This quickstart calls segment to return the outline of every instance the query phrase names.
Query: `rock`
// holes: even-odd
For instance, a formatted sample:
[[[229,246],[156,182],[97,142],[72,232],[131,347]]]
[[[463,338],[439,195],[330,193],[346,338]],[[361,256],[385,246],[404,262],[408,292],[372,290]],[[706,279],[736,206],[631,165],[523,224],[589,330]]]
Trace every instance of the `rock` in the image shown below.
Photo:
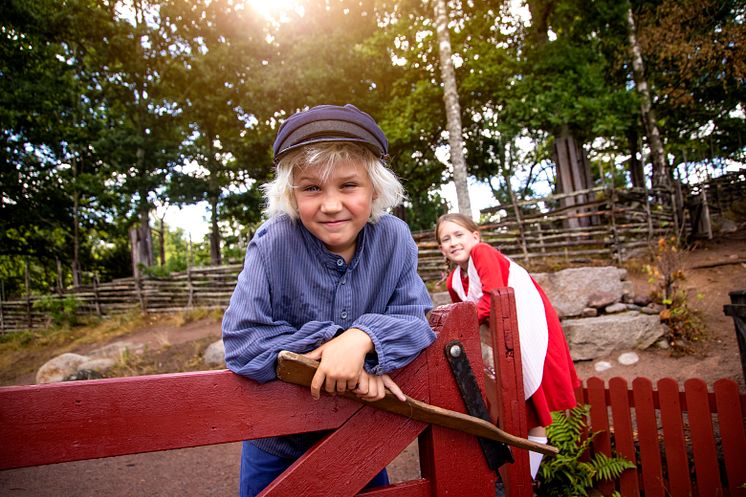
[[[641,307],[644,307],[651,303],[652,299],[651,300],[650,296],[644,295],[636,295],[634,298],[633,303]]]
[[[589,307],[590,297],[595,294],[609,294],[608,297],[612,303],[620,300],[623,294],[622,280],[626,279],[628,271],[611,266],[599,267],[570,268],[553,273],[537,273],[532,275],[537,282],[544,290],[557,312],[560,318],[580,316],[585,308]]]
[[[662,310],[664,310],[664,307],[653,303],[651,303],[641,309],[641,312],[645,314],[652,315],[659,315]]]
[[[661,324],[657,315],[647,315],[634,312],[625,312],[619,314],[605,315],[594,318],[570,319],[563,321],[563,327],[570,347],[571,355],[574,361],[583,360],[591,360],[608,355],[610,351],[620,349],[647,349],[667,332],[665,325]]]
[[[225,366],[225,353],[224,344],[222,339],[209,345],[205,351],[203,355],[203,360],[207,365],[212,366]]]
[[[626,306],[627,310],[632,311],[640,312],[641,311],[641,307],[637,305],[631,303],[627,303]]]
[[[619,295],[615,293],[609,292],[597,292],[590,295],[587,303],[588,307],[597,309],[605,307],[618,301]]]
[[[448,292],[436,292],[431,295],[433,302],[433,307],[438,307],[442,305],[447,305],[452,303],[450,296]]]
[[[639,362],[639,355],[634,352],[626,352],[619,355],[617,360],[620,364],[628,366]]]
[[[43,384],[63,381],[67,377],[74,374],[78,371],[79,365],[89,360],[89,357],[72,353],[65,353],[50,360],[40,367],[36,375],[36,384]]]
[[[655,346],[660,349],[665,350],[666,350],[670,349],[670,345],[667,339],[665,338],[661,338],[661,339],[655,342]]]
[[[605,307],[605,309],[604,310],[606,314],[613,314],[627,311],[627,304],[621,303],[616,303]]]
[[[118,341],[89,352],[88,355],[92,358],[110,358],[119,359],[127,351],[130,353],[142,353],[144,349],[144,344],[137,344],[130,342],[122,341]]]
[[[602,372],[612,368],[613,366],[610,362],[606,361],[599,361],[594,364],[594,370],[597,372]]]
[[[78,371],[87,370],[92,371],[98,373],[102,375],[112,368],[116,363],[115,359],[109,358],[102,358],[98,359],[93,359],[86,361],[82,363],[78,366]]]
[[[598,314],[598,310],[594,308],[590,307],[583,309],[581,316],[584,317],[596,317]]]
[[[99,372],[88,369],[79,369],[78,371],[69,376],[65,377],[63,381],[70,381],[87,380],[100,379],[104,376]]]
[[[621,300],[626,303],[632,303],[634,300],[634,287],[631,281],[622,281],[623,293]]]

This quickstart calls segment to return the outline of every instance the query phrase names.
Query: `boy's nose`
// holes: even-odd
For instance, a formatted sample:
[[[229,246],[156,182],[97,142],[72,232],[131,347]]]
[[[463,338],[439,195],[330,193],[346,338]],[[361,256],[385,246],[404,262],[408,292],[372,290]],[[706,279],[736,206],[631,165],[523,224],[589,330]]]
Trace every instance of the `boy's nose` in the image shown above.
[[[341,210],[341,203],[337,195],[331,194],[329,195],[325,195],[321,206],[322,211],[326,213],[335,212]]]

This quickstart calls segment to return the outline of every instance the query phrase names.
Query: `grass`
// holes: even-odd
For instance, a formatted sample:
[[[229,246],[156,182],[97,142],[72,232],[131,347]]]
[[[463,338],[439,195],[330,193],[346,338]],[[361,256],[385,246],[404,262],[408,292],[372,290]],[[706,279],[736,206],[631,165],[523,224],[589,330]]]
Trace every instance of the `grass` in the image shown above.
[[[89,345],[102,344],[131,333],[139,329],[157,325],[183,326],[188,323],[202,319],[220,319],[220,311],[195,309],[181,313],[165,315],[152,314],[143,315],[138,312],[113,316],[102,320],[93,320],[81,326],[62,326],[0,335],[0,385],[11,385],[20,383],[29,383],[28,377],[35,374],[39,367],[49,360],[61,354],[74,351]],[[201,360],[201,354],[215,337],[177,345],[170,345],[164,337],[159,342],[160,347],[156,350],[146,350],[141,354],[125,354],[107,376],[122,376],[199,370],[207,368]]]

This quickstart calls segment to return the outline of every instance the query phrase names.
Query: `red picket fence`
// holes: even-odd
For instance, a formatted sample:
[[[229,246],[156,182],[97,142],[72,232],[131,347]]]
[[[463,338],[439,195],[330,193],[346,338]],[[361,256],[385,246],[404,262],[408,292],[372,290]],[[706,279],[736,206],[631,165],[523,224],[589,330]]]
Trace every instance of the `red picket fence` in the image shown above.
[[[334,396],[312,401],[307,389],[279,382],[261,385],[226,371],[215,371],[0,388],[0,469],[12,468],[214,444],[318,430],[334,430],[270,485],[263,496],[352,496],[414,440],[418,438],[422,478],[364,492],[364,496],[494,496],[496,476],[488,468],[476,439],[459,432],[425,424]],[[647,378],[634,379],[631,391],[621,377],[610,380],[608,388],[598,378],[591,378],[577,393],[578,401],[591,404],[590,430],[603,432],[594,440],[594,450],[610,455],[612,449],[638,465],[601,489],[606,496],[617,488],[623,496],[746,496],[746,437],[743,429],[746,398],[731,380],[719,380],[711,393],[700,379],[687,380],[683,393],[672,379],[659,380],[656,390]],[[466,412],[443,351],[449,340],[460,339],[475,371],[482,367],[476,312],[472,303],[436,308],[429,320],[439,340],[394,377],[398,384],[412,397],[444,408]],[[525,438],[527,432],[515,304],[511,288],[493,291],[491,329],[498,381],[485,381],[482,374],[475,375],[489,402],[491,414],[503,430]],[[513,448],[515,462],[500,469],[507,497],[532,497],[527,451]]]
[[[618,482],[610,482],[602,486],[601,491],[608,496],[615,488],[625,497],[689,497],[746,496],[746,437],[744,429],[744,414],[746,410],[746,395],[739,393],[737,383],[728,379],[717,380],[713,386],[713,392],[709,392],[706,383],[699,379],[688,379],[680,391],[677,381],[667,378],[659,380],[655,389],[652,381],[642,377],[635,378],[630,389],[626,380],[618,377],[609,380],[608,389],[599,378],[588,378],[585,387],[576,392],[578,401],[591,404],[590,430],[602,432],[594,441],[594,450],[610,455],[612,446],[618,454],[635,463],[638,468],[625,471]]]

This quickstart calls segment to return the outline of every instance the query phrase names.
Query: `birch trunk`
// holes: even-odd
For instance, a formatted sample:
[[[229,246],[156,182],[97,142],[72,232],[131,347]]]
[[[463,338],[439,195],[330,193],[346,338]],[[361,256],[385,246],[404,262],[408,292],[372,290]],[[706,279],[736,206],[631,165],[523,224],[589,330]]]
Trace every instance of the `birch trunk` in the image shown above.
[[[457,195],[459,212],[472,218],[472,213],[468,188],[466,162],[465,162],[459,99],[456,83],[455,72],[451,55],[451,49],[446,0],[435,0],[435,11],[436,27],[439,45],[439,51],[442,81],[444,86],[444,99],[449,137],[450,158],[453,169],[453,177]]]
[[[637,90],[640,96],[640,104],[642,117],[645,127],[653,165],[653,186],[663,187],[667,189],[671,188],[671,177],[654,112],[649,87],[645,77],[643,61],[639,44],[637,39],[635,22],[631,6],[627,11],[627,18],[629,33],[629,39],[634,78]]]

